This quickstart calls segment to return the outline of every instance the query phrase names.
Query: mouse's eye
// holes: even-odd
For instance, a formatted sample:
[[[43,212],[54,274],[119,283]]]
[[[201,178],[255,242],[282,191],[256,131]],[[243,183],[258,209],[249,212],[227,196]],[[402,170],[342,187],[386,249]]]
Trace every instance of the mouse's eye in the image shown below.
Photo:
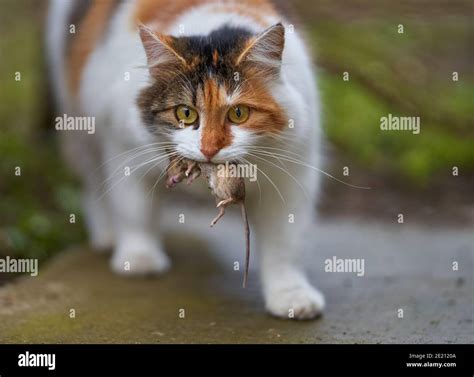
[[[193,124],[197,121],[198,117],[198,115],[197,111],[190,107],[186,105],[178,105],[175,112],[176,113],[176,117],[179,122],[184,125],[189,125]]]
[[[228,118],[230,122],[237,124],[241,124],[245,122],[249,117],[250,109],[248,106],[244,105],[238,105],[229,109],[228,114]]]

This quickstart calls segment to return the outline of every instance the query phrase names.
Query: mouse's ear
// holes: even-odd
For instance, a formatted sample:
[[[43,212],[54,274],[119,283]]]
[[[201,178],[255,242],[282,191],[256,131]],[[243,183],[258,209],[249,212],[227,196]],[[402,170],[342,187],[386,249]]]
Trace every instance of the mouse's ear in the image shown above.
[[[280,68],[285,39],[285,29],[282,23],[276,23],[248,41],[243,50],[236,60],[236,65],[247,63],[253,64],[257,66],[261,69],[269,70],[279,72]]]
[[[185,66],[186,62],[185,59],[178,53],[174,47],[175,37],[156,33],[149,28],[143,25],[139,26],[139,34],[147,56],[147,64],[151,74],[153,76],[163,73],[165,66],[174,66],[184,64]]]

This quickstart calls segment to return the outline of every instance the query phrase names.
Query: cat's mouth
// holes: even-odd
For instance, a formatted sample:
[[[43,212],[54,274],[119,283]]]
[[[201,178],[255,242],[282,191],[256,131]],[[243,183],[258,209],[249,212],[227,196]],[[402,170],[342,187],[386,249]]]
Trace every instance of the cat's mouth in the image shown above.
[[[236,164],[238,163],[238,159],[232,158],[233,159],[217,158],[212,158],[211,160],[203,158],[198,158],[192,159],[194,158],[189,157],[189,159],[193,160],[199,163],[210,163],[218,165],[219,164],[227,164],[225,163],[232,164]]]
[[[208,159],[204,157],[197,156],[190,154],[183,153],[181,156],[190,160],[195,161],[199,163],[210,163],[218,165],[219,164],[235,164],[239,163],[239,159],[237,157],[233,157],[229,158],[216,156],[210,159]]]

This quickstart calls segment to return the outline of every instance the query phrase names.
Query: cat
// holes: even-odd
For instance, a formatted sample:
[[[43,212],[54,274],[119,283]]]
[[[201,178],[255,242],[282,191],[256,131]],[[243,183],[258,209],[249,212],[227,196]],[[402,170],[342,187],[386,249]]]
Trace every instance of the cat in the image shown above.
[[[61,133],[61,146],[72,170],[78,174],[83,184],[83,205],[91,243],[96,248],[114,247],[110,265],[117,273],[128,275],[163,273],[170,268],[170,260],[152,226],[156,208],[150,204],[149,187],[146,179],[115,179],[133,155],[133,166],[162,162],[177,154],[195,161],[219,163],[234,161],[257,164],[258,170],[258,190],[255,184],[248,187],[246,200],[258,254],[265,305],[270,314],[278,317],[304,319],[319,317],[325,305],[323,295],[309,283],[299,260],[302,251],[311,247],[304,242],[306,233],[315,228],[316,206],[319,190],[319,178],[314,168],[320,165],[320,103],[311,58],[297,28],[290,24],[275,4],[266,0],[142,0],[130,1],[94,0],[84,1],[52,0],[49,12],[47,38],[51,74],[60,112],[72,116],[94,117],[97,127],[94,135],[78,131]],[[154,201],[160,200],[161,192],[154,192]],[[105,180],[105,194],[100,188]]]

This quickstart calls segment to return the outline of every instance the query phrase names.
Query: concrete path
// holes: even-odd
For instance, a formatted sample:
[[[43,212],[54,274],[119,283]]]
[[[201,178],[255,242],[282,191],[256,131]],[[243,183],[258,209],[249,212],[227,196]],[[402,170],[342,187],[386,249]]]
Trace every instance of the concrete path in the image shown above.
[[[248,289],[241,289],[242,271],[233,271],[233,261],[243,259],[242,240],[225,233],[218,239],[215,232],[202,226],[200,239],[191,236],[191,226],[167,235],[166,246],[175,265],[169,274],[158,278],[127,279],[112,275],[108,267],[108,257],[77,247],[63,253],[41,268],[38,278],[24,277],[0,288],[0,342],[67,343],[369,343],[473,343],[473,298],[474,238],[471,229],[428,228],[407,224],[366,223],[357,219],[334,219],[320,224],[317,231],[308,237],[308,253],[306,260],[311,279],[326,295],[327,307],[324,317],[318,320],[302,322],[272,318],[265,313],[256,270],[258,261],[253,257]],[[341,258],[364,258],[366,275],[359,277],[352,273],[332,273],[324,271],[324,261],[334,256]],[[240,228],[239,217],[227,216],[224,220]],[[453,271],[451,264],[458,261],[459,271]],[[180,309],[184,309],[185,318],[179,318]],[[71,309],[75,310],[75,318],[70,318]],[[403,318],[398,317],[399,309],[403,309]]]

